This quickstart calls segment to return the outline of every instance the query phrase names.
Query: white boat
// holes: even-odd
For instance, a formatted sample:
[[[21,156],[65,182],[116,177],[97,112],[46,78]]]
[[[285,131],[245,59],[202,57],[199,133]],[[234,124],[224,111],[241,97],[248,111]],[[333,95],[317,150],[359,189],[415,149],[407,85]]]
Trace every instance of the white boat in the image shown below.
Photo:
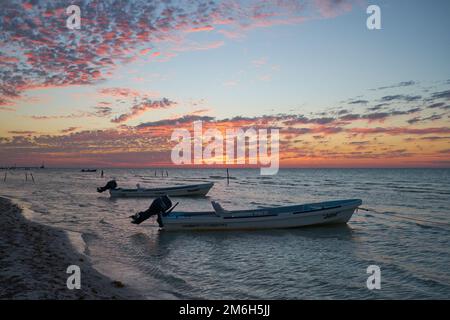
[[[205,196],[209,191],[213,187],[214,183],[203,183],[201,184],[183,185],[166,187],[154,188],[140,188],[140,187],[133,189],[117,188],[109,189],[110,195],[112,197],[141,197],[154,198],[159,197],[165,195],[174,197],[191,196]]]
[[[168,231],[183,230],[220,230],[265,229],[293,228],[306,226],[332,224],[344,224],[348,222],[357,208],[362,204],[362,200],[358,199],[331,201],[307,204],[248,210],[226,211],[217,203],[213,202],[214,211],[202,212],[172,212],[168,210],[171,205],[170,200],[161,208],[159,203],[153,204],[147,211],[139,213],[132,217],[134,223],[138,224],[147,219],[153,215],[158,215],[158,222],[161,228]]]

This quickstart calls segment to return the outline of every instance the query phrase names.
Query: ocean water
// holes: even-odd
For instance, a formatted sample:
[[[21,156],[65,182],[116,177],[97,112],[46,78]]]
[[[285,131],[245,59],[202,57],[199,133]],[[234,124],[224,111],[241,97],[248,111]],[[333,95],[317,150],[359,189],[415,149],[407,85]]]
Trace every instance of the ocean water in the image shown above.
[[[105,169],[105,178],[100,178],[100,173],[83,173],[76,169],[45,169],[32,171],[36,182],[25,181],[25,171],[19,170],[9,172],[5,183],[1,172],[0,194],[17,200],[29,209],[28,214],[33,220],[80,234],[84,242],[83,249],[99,271],[134,288],[149,298],[252,299],[407,299],[450,298],[450,169],[282,169],[277,176],[259,176],[259,170],[245,169],[231,169],[230,185],[226,184],[226,171],[222,169],[168,169],[169,177],[161,177],[161,171],[153,169]],[[214,181],[215,185],[206,198],[178,198],[179,204],[176,210],[211,210],[210,200],[218,201],[227,209],[239,209],[286,205],[335,199],[360,198],[364,201],[362,207],[375,209],[378,213],[358,211],[347,225],[280,230],[226,232],[161,232],[155,222],[149,220],[138,226],[130,224],[128,216],[149,207],[152,199],[110,199],[108,193],[98,194],[95,189],[114,177],[122,187],[133,187],[138,183],[143,187]],[[370,264],[381,268],[381,290],[368,290],[365,284],[369,275],[365,272]]]

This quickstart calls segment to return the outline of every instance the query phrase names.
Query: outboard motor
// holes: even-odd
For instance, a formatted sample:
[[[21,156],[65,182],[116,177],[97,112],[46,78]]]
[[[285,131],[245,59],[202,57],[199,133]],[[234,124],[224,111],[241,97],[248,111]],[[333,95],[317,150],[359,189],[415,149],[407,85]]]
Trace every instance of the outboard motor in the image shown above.
[[[107,190],[114,189],[118,188],[117,187],[117,184],[115,180],[113,180],[109,181],[104,187],[99,187],[97,188],[97,192],[101,193]]]
[[[172,203],[169,197],[165,195],[154,200],[150,206],[146,211],[139,212],[132,216],[129,217],[133,219],[130,223],[139,224],[151,217],[151,216],[158,215],[157,221],[160,227],[163,227],[162,222],[161,215],[163,215],[172,207]]]

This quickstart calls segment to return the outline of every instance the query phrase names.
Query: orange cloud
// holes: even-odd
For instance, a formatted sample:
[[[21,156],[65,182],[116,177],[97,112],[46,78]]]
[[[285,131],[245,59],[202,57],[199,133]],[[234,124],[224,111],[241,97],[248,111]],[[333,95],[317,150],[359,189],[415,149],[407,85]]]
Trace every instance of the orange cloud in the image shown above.
[[[205,25],[207,26],[203,26],[195,27],[185,30],[187,32],[199,32],[210,31],[214,30],[214,27],[210,25]]]

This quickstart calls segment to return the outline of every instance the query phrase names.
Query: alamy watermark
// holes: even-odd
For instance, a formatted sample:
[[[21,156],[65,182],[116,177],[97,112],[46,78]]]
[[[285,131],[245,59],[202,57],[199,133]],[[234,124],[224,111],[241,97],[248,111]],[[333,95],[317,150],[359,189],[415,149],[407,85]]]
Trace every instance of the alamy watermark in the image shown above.
[[[366,282],[366,285],[369,290],[371,290],[375,289],[380,290],[381,288],[381,270],[379,266],[375,265],[369,265],[366,270],[367,274],[370,274]]]
[[[381,10],[379,6],[377,5],[369,5],[367,8],[366,13],[371,15],[367,18],[366,23],[366,25],[369,30],[380,30],[381,28]]]
[[[67,278],[66,285],[69,290],[78,289],[82,288],[81,287],[81,270],[79,266],[77,265],[71,265],[67,268],[66,273],[71,275]]]
[[[71,16],[69,16],[66,21],[66,26],[67,28],[73,30],[82,28],[81,27],[81,10],[79,6],[75,5],[71,5],[66,8],[66,14]]]
[[[172,149],[171,156],[172,162],[177,165],[224,165],[228,164],[233,165],[243,165],[247,164],[259,166],[261,175],[276,175],[279,169],[279,129],[259,129],[249,128],[245,129],[239,128],[229,128],[225,130],[225,137],[220,130],[214,128],[210,128],[203,132],[203,126],[202,121],[195,121],[193,124],[193,137],[189,130],[184,128],[175,129],[172,133],[171,140],[179,143]]]

